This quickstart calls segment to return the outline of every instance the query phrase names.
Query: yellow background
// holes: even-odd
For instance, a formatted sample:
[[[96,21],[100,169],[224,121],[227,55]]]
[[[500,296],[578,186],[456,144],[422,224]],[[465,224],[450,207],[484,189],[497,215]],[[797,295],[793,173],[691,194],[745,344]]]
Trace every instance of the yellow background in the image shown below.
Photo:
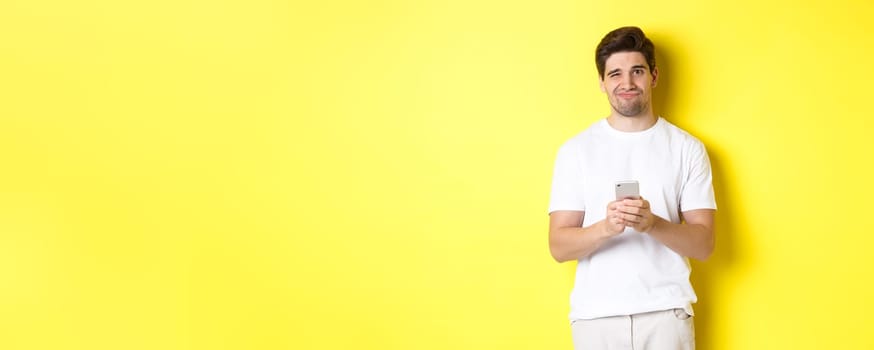
[[[719,207],[717,251],[708,262],[694,263],[693,280],[699,293],[697,325],[700,349],[872,349],[873,286],[871,157],[874,7],[863,1],[626,1],[371,1],[29,1],[4,1],[0,10],[0,349],[570,349],[570,334],[566,318],[574,264],[556,264],[547,252],[547,207],[554,154],[561,143],[609,112],[598,86],[592,51],[604,33],[621,25],[639,25],[656,41],[661,76],[656,110],[706,143],[712,159]]]

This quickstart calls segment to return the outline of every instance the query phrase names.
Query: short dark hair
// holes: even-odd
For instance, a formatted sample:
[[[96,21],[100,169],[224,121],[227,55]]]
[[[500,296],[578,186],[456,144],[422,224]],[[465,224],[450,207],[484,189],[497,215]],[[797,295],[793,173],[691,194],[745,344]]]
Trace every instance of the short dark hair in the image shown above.
[[[599,76],[603,81],[606,61],[612,54],[619,52],[639,52],[644,56],[651,72],[655,69],[656,65],[655,58],[655,49],[651,40],[645,36],[644,32],[638,27],[629,26],[616,29],[608,33],[597,46],[595,56]]]

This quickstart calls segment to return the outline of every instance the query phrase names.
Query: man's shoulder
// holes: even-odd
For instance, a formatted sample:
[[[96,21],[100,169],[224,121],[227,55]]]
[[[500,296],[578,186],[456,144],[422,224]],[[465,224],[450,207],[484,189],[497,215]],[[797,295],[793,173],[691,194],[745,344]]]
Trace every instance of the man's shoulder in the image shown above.
[[[604,119],[598,119],[592,123],[584,129],[565,141],[562,145],[561,149],[573,148],[577,148],[583,145],[587,142],[589,142],[598,135],[603,132],[603,127]]]
[[[703,146],[703,143],[696,137],[689,132],[677,126],[663,118],[664,125],[664,129],[669,136],[673,139],[678,139],[684,143],[689,144],[699,145]]]

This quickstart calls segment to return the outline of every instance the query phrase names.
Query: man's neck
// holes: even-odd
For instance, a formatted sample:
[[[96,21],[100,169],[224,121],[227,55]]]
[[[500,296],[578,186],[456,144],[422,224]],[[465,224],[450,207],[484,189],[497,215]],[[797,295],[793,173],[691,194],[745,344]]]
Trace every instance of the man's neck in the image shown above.
[[[631,117],[627,117],[617,113],[612,113],[607,119],[607,121],[612,128],[624,132],[637,132],[646,130],[652,127],[656,123],[658,119],[654,114],[650,113],[640,115]]]

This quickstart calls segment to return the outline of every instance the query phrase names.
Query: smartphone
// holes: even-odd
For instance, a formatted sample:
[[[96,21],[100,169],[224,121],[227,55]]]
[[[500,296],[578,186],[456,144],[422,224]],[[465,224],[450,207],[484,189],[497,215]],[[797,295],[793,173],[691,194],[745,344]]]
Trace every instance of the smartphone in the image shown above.
[[[616,200],[629,199],[638,199],[640,198],[638,181],[632,180],[628,180],[626,181],[622,181],[616,182],[615,189],[616,196]]]

